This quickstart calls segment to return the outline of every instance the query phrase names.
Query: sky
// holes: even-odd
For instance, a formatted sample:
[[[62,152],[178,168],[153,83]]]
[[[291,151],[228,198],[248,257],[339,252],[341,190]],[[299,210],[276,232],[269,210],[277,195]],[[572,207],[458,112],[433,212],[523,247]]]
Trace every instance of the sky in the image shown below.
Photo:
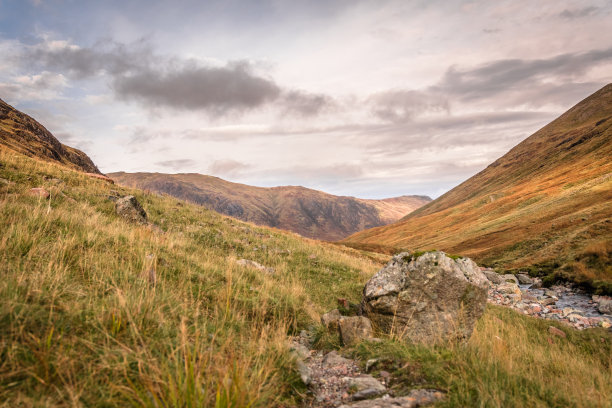
[[[421,193],[435,198],[481,170],[538,129],[612,80],[612,1],[517,0],[500,1],[220,0],[105,0],[0,0],[0,98],[37,119],[65,144],[84,150],[103,172],[126,171],[211,174],[231,181],[260,186],[301,185],[335,194],[371,199]]]

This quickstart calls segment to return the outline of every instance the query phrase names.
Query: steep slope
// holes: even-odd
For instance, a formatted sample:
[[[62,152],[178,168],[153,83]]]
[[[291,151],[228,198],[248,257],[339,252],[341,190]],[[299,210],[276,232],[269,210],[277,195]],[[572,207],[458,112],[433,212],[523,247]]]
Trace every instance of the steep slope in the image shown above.
[[[88,156],[80,150],[62,144],[43,126],[31,117],[17,110],[0,99],[0,144],[20,153],[45,160],[57,162],[85,172],[101,174],[99,170]]]
[[[423,196],[405,196],[382,200],[368,200],[337,196],[302,187],[290,186],[267,188],[255,187],[226,181],[216,177],[194,174],[130,173],[119,172],[109,174],[116,182],[128,186],[167,194],[202,205],[221,213],[260,225],[270,226],[295,232],[306,237],[327,240],[339,240],[357,231],[382,225],[395,221],[431,200]]]
[[[612,281],[610,262],[612,243],[612,83],[598,91],[522,142],[478,174],[394,224],[357,233],[347,238],[345,242],[353,246],[375,248],[382,250],[393,248],[427,249],[434,248],[467,255],[479,261],[505,268],[516,268],[539,264],[551,270],[564,265],[588,278]]]

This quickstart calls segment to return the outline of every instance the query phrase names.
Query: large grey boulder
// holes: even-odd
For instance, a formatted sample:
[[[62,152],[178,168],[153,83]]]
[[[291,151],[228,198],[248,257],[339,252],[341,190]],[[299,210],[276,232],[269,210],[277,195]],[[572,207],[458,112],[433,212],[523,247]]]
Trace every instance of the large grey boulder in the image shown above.
[[[364,288],[362,306],[365,315],[381,330],[405,336],[413,341],[430,343],[447,340],[470,338],[476,320],[483,314],[486,304],[489,281],[476,264],[468,258],[452,259],[442,252],[436,251],[426,253],[416,257],[409,253],[401,253],[393,257],[390,262],[371,278]]]
[[[130,222],[145,224],[147,223],[147,215],[145,211],[135,197],[130,195],[116,200],[115,205],[115,210],[118,215]]]

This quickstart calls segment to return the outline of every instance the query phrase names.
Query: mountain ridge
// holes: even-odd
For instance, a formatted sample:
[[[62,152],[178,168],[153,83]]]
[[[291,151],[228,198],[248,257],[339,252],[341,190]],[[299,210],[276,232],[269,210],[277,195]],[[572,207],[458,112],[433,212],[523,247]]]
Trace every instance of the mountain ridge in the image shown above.
[[[404,196],[377,200],[333,195],[301,186],[258,187],[227,181],[215,176],[203,175],[196,173],[183,173],[173,174],[140,172],[136,173],[117,172],[109,174],[117,183],[163,193],[202,205],[221,213],[260,225],[264,225],[292,231],[307,237],[332,241],[341,239],[361,229],[385,224],[397,220],[432,199],[425,196]]]

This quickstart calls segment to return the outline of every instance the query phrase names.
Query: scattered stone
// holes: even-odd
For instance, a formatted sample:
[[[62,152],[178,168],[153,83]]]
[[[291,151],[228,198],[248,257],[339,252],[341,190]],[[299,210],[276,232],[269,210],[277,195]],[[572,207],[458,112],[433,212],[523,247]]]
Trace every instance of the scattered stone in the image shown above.
[[[147,224],[147,215],[145,211],[135,197],[130,195],[119,199],[115,203],[115,210],[117,214],[128,221],[143,224]]]
[[[560,337],[565,338],[567,337],[566,333],[559,329],[553,326],[549,326],[548,330],[550,334]]]
[[[605,320],[601,320],[599,323],[600,326],[607,329],[612,327],[612,323],[609,322]]]
[[[611,297],[603,296],[593,296],[593,300],[598,304],[598,311],[603,314],[605,314],[612,315],[612,299]]]
[[[384,397],[371,400],[360,401],[349,405],[341,405],[340,408],[414,408],[427,406],[443,399],[445,395],[441,392],[436,390],[416,389],[418,390],[412,390],[408,396],[393,398],[386,398]]]
[[[353,316],[349,317],[342,317],[338,323],[340,335],[342,342],[345,346],[352,346],[363,340],[372,338],[372,325],[370,320],[363,316]]]
[[[502,283],[501,285],[497,286],[496,290],[500,293],[509,295],[514,294],[522,297],[522,293],[518,285],[514,283],[510,283],[508,282],[506,283]]]
[[[331,351],[324,356],[323,361],[323,365],[330,367],[334,367],[337,366],[350,364],[352,361],[344,357],[343,357],[335,351]]]
[[[534,281],[529,275],[522,273],[520,273],[516,275],[517,278],[519,283],[527,285],[528,284],[530,285],[534,283]]]
[[[373,359],[368,359],[366,362],[365,371],[368,372],[381,360],[377,358]]]
[[[267,273],[270,274],[274,274],[276,269],[262,265],[257,262],[250,260],[245,259],[241,259],[236,262],[236,263],[241,266],[247,267],[251,267]]]
[[[498,285],[501,284],[505,282],[502,276],[491,269],[482,269],[483,274],[487,277],[488,280],[494,284]]]
[[[415,259],[410,253],[404,252],[393,257],[390,262],[369,280],[365,287],[362,308],[367,316],[381,329],[389,333],[394,326],[397,332],[405,335],[412,341],[429,343],[451,339],[466,339],[470,337],[476,320],[484,313],[487,296],[488,279],[474,262],[468,258],[452,259],[441,251],[427,252]]]
[[[379,396],[386,393],[386,387],[379,381],[370,375],[366,374],[361,374],[361,375],[347,379],[349,386],[349,390],[355,390],[355,392],[352,396],[352,400],[360,400],[367,399]]]
[[[519,284],[519,281],[515,275],[511,274],[505,274],[501,276],[504,282],[511,283],[513,283],[517,285]]]
[[[555,305],[556,301],[554,298],[546,298],[541,300],[540,299],[540,303],[545,306]]]
[[[31,188],[28,192],[29,195],[42,198],[44,199],[48,199],[50,197],[50,193],[46,190],[44,188],[38,187],[40,188]]]
[[[338,323],[342,316],[337,308],[321,316],[321,323],[329,330],[338,330]]]

